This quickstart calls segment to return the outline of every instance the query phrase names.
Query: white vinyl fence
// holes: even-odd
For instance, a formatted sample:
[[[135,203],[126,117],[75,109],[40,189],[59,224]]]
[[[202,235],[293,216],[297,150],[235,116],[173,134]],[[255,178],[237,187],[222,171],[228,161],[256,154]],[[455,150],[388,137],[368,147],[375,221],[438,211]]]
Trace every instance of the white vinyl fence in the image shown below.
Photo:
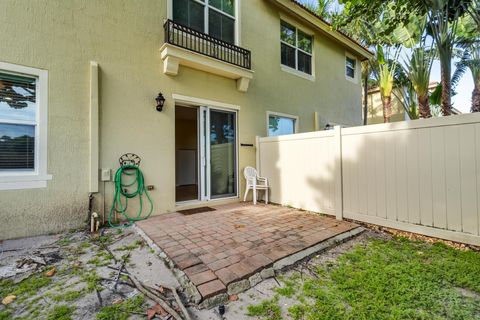
[[[307,210],[334,215],[339,219],[345,218],[480,246],[480,114],[466,114],[456,116],[347,128],[337,127],[333,130],[257,139],[257,166],[261,175],[268,178],[271,188],[271,201],[277,203]]]

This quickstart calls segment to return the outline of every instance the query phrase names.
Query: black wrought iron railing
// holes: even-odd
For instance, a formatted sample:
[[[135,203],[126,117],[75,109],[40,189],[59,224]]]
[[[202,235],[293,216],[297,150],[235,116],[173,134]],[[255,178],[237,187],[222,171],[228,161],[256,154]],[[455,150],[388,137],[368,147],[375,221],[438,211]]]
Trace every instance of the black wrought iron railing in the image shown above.
[[[165,42],[194,52],[247,69],[251,69],[251,52],[248,50],[229,43],[193,29],[170,20],[166,20],[164,25],[165,37]]]

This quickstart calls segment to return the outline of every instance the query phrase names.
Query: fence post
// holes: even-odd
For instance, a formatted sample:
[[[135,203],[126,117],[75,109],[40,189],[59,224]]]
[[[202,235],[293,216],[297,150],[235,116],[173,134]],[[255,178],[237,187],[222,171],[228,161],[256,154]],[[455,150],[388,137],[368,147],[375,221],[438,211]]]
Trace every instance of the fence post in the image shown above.
[[[260,175],[261,174],[260,161],[260,145],[259,141],[260,137],[259,136],[255,136],[255,144],[256,160],[256,164],[255,166]]]
[[[334,139],[335,161],[334,165],[335,193],[335,215],[338,220],[343,220],[343,185],[342,162],[342,139],[341,126],[334,126]]]

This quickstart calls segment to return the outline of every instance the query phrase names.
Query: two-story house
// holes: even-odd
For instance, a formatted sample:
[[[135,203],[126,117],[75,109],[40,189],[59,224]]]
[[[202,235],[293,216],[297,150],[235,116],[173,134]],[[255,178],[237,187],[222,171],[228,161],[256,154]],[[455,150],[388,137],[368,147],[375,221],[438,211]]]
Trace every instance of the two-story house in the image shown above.
[[[2,0],[0,4],[0,156],[0,239],[43,234],[80,226],[87,217],[89,194],[93,195],[92,209],[103,214],[108,211],[112,203],[114,188],[112,175],[119,166],[118,158],[127,152],[141,156],[141,167],[154,204],[154,215],[213,202],[238,201],[244,182],[240,171],[247,165],[255,166],[255,137],[313,131],[329,122],[351,125],[361,124],[361,98],[360,61],[370,58],[371,53],[348,37],[334,30],[324,21],[295,1],[289,0],[89,0]],[[161,109],[162,101],[155,102],[160,92],[165,100]]]

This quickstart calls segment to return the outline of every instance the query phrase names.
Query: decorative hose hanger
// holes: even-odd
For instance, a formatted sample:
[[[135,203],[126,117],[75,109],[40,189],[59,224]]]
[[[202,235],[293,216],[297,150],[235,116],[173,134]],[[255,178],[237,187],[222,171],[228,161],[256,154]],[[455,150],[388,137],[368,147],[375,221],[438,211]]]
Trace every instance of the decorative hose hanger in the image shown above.
[[[113,228],[125,228],[130,226],[136,221],[147,219],[151,214],[153,210],[153,203],[144,183],[144,177],[142,172],[139,167],[141,160],[138,155],[132,153],[128,153],[121,156],[119,160],[120,164],[120,168],[116,172],[114,181],[115,187],[113,202],[109,213],[108,220],[109,225]],[[135,217],[130,217],[127,213],[128,203],[129,199],[132,199],[138,196],[139,200],[139,209]],[[146,197],[149,203],[150,209],[147,214],[144,214],[144,196]],[[125,222],[120,224],[114,224],[119,214],[123,215]]]

